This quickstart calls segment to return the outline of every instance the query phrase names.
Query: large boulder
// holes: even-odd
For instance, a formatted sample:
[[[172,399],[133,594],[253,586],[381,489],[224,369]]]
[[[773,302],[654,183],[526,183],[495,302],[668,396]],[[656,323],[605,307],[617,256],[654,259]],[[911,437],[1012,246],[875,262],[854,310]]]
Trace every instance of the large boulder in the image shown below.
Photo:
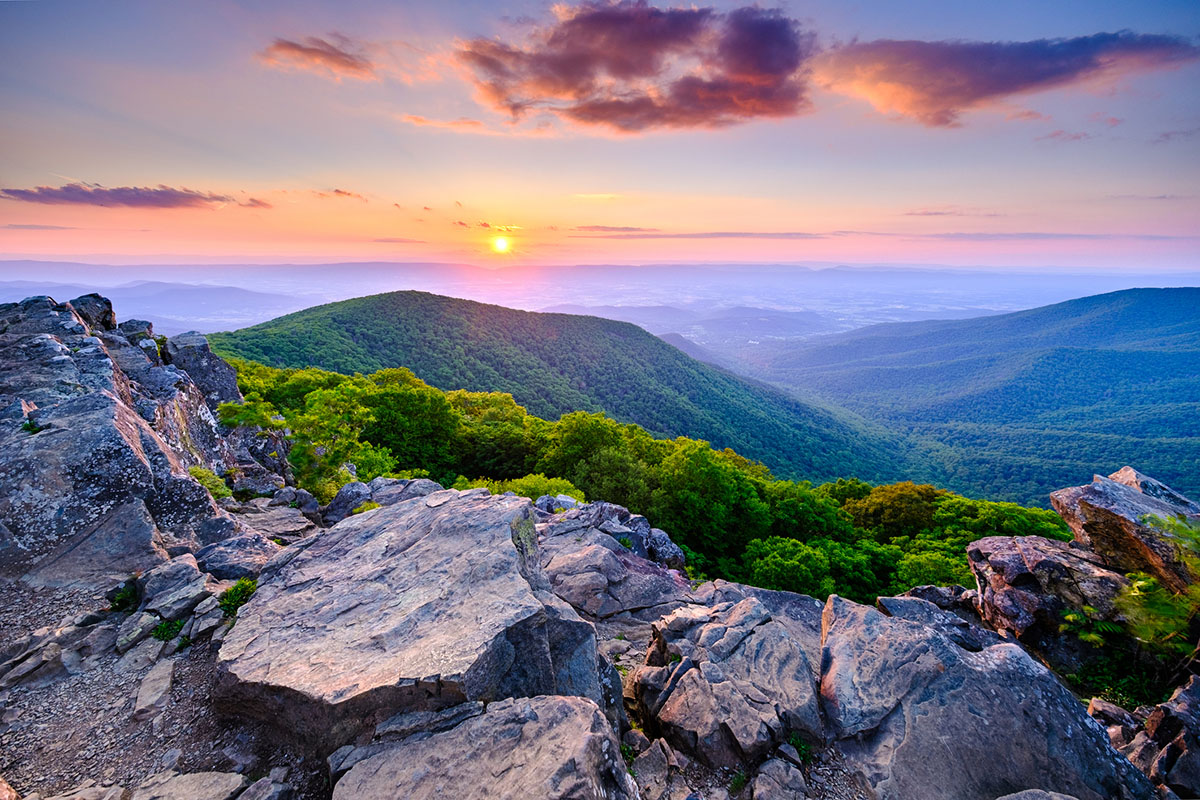
[[[0,418],[0,573],[35,584],[103,586],[153,566],[168,557],[230,536],[235,524],[188,473],[190,465],[220,470],[232,459],[200,391],[187,375],[171,367],[155,366],[117,330],[93,331],[70,304],[57,304],[49,297],[34,297],[18,303],[0,305],[0,406],[7,410]]]
[[[194,554],[199,567],[217,579],[226,580],[233,580],[256,577],[265,565],[279,550],[280,546],[259,532],[253,531],[204,547]]]
[[[823,624],[824,656],[820,691],[829,731],[847,760],[879,800],[987,800],[1031,788],[1064,793],[1083,800],[1147,800],[1155,796],[1150,782],[1110,745],[1106,730],[1088,716],[1077,698],[1017,644],[1001,643],[973,653],[922,623],[887,617],[878,611],[832,595],[825,605]]]
[[[1022,537],[989,537],[972,542],[967,549],[968,563],[977,580],[979,588],[978,604],[983,619],[997,630],[1010,632],[1015,636],[1032,643],[1043,643],[1047,636],[1056,636],[1063,621],[1063,612],[1069,609],[1093,608],[1098,619],[1115,621],[1121,618],[1114,599],[1130,584],[1124,576],[1107,568],[1099,556],[1083,548],[1035,536]]]
[[[567,534],[547,536],[541,539],[542,563],[554,592],[578,611],[596,620],[623,614],[650,620],[659,618],[686,600],[690,595],[688,581],[680,574],[638,556],[610,535],[595,528],[579,528]]]
[[[653,625],[653,639],[644,665],[629,677],[632,700],[644,724],[676,747],[713,767],[735,768],[760,762],[772,748],[796,734],[810,741],[824,740],[813,670],[802,646],[785,625],[775,620],[765,604],[751,596],[734,603],[726,602],[710,607],[696,605],[681,607]]]
[[[402,797],[412,800],[434,800],[448,797],[457,800],[489,800],[493,798],[533,798],[549,800],[636,800],[638,793],[624,764],[615,734],[596,705],[585,698],[560,696],[509,699],[489,704],[486,711],[469,718],[449,730],[408,737],[358,762],[334,785],[333,800]]]
[[[1128,467],[1106,477],[1095,475],[1091,484],[1059,490],[1050,495],[1052,506],[1065,520],[1079,542],[1101,557],[1110,568],[1125,573],[1141,570],[1156,577],[1166,586],[1178,592],[1195,579],[1179,554],[1179,547],[1170,535],[1146,521],[1146,517],[1200,519],[1200,506],[1166,486]]]
[[[221,402],[240,402],[242,397],[238,388],[236,371],[226,362],[212,352],[206,337],[199,332],[190,331],[171,337],[167,342],[164,355],[167,362],[186,372],[191,379],[200,389],[210,410],[214,411]]]
[[[241,609],[219,652],[226,708],[260,718],[327,750],[345,743],[381,719],[401,711],[431,711],[464,702],[546,694],[580,695],[602,702],[594,629],[551,592],[540,567],[531,505],[523,498],[491,496],[486,490],[445,491],[360,514],[284,550],[263,569],[255,596]]]

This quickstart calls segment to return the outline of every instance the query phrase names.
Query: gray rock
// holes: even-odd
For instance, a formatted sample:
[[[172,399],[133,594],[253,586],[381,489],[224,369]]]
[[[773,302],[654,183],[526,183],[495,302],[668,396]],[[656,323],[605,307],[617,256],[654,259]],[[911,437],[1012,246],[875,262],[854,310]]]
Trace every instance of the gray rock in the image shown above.
[[[168,338],[164,354],[167,362],[185,372],[200,389],[211,411],[215,411],[221,402],[241,402],[243,398],[238,390],[236,373],[228,363],[212,353],[206,337],[199,332],[191,331]]]
[[[506,798],[635,800],[639,794],[625,768],[614,733],[595,704],[584,698],[555,696],[504,700],[489,704],[486,713],[469,719],[451,730],[407,739],[356,763],[334,786],[333,799],[404,797],[410,800],[431,800],[450,797],[459,800],[486,800]]]
[[[164,709],[168,701],[174,675],[175,661],[166,659],[155,664],[142,680],[137,693],[132,719],[136,722],[143,721],[156,715]]]
[[[792,733],[816,742],[824,739],[812,669],[803,647],[783,624],[774,620],[764,603],[750,596],[734,604],[724,603],[711,607],[689,606],[680,608],[653,625],[653,639],[644,665],[631,674],[627,684],[643,720],[651,720],[673,747],[712,766],[733,768],[757,762]]]
[[[1089,800],[1148,800],[1154,795],[1150,783],[1110,746],[1106,731],[1087,715],[1077,699],[1045,668],[1014,644],[998,644],[973,653],[921,624],[884,616],[879,611],[832,596],[826,603],[823,624],[824,653],[821,694],[829,728],[844,755],[848,767],[856,771],[879,800],[897,800],[918,797],[928,800],[987,800],[1034,785]]]
[[[372,499],[371,489],[365,484],[355,481],[346,484],[340,488],[337,494],[327,507],[323,515],[326,525],[332,526],[351,516],[356,508]]]
[[[997,800],[1078,800],[1077,798],[1056,792],[1051,792],[1038,789],[1029,789],[995,799]]]
[[[165,559],[168,552],[194,547],[201,529],[211,520],[224,517],[205,490],[186,473],[189,465],[202,464],[219,472],[233,460],[199,388],[181,371],[153,364],[140,348],[130,344],[123,334],[96,328],[96,336],[72,306],[43,297],[0,306],[0,396],[19,398],[32,412],[39,430],[33,432],[18,419],[0,421],[0,574],[44,586],[108,586],[138,570],[148,570]]]
[[[1127,467],[1106,478],[1096,475],[1091,484],[1055,491],[1050,496],[1052,506],[1068,524],[1078,541],[1102,558],[1111,569],[1124,573],[1141,570],[1155,576],[1167,587],[1178,592],[1194,580],[1170,536],[1143,521],[1147,516],[1166,518],[1181,516],[1200,518],[1200,506],[1166,486]]]
[[[634,759],[631,766],[642,800],[661,800],[669,794],[672,768],[677,768],[673,753],[663,739],[657,739]]]
[[[149,778],[133,793],[132,800],[232,800],[250,783],[244,776],[232,773],[207,772],[180,774],[168,771],[160,773]]]
[[[682,549],[671,540],[668,534],[660,529],[652,528],[647,539],[648,555],[650,559],[671,569],[682,570],[686,563],[686,558]]]
[[[580,504],[575,498],[562,494],[557,495],[544,495],[537,498],[534,503],[535,507],[539,510],[551,514],[558,513],[559,511],[573,508]]]
[[[527,500],[449,490],[352,518],[280,552],[261,573],[257,593],[239,612],[239,621],[225,637],[219,654],[228,709],[251,714],[331,750],[383,719],[404,711],[433,711],[467,701],[553,693],[582,695],[601,701],[594,630],[552,594],[540,568],[530,506]]]
[[[233,517],[245,527],[254,531],[273,541],[277,539],[290,543],[315,533],[320,529],[305,512],[304,505],[312,505],[297,492],[296,496],[299,507],[274,503],[273,499],[257,498],[230,508]]]
[[[111,301],[96,293],[90,293],[76,298],[70,301],[71,306],[87,326],[91,329],[103,331],[112,331],[118,329]]]
[[[122,621],[118,629],[115,644],[116,653],[124,653],[140,642],[153,631],[155,627],[162,622],[161,618],[154,614],[143,612],[135,612]]]
[[[45,800],[121,800],[125,795],[125,789],[120,786],[96,786],[91,780],[84,785],[76,788],[66,793],[47,798]],[[29,795],[25,800],[33,800],[34,795]]]
[[[880,610],[892,617],[919,623],[943,635],[962,648],[977,652],[989,646],[1001,643],[1005,640],[993,631],[971,623],[957,615],[943,610],[932,603],[915,597],[879,597],[876,602]]]
[[[199,570],[195,556],[185,554],[155,568],[142,577],[140,584],[142,599],[140,611],[154,614],[166,620],[175,620],[189,616],[201,601],[212,594],[208,587],[208,577]]]
[[[288,800],[291,796],[291,788],[285,783],[274,781],[269,777],[263,777],[249,786],[242,794],[238,795],[238,800]]]
[[[640,557],[618,545],[611,535],[592,529],[580,529],[574,533],[544,538],[542,545],[542,562],[554,592],[578,611],[595,618],[606,618],[618,614],[643,614],[650,619],[656,619],[685,601],[690,595],[690,587],[684,578]]]
[[[753,800],[801,800],[807,796],[808,788],[803,775],[796,767],[784,760],[776,758],[767,761],[760,766],[753,783]]]
[[[221,580],[235,580],[245,577],[256,577],[265,565],[279,550],[280,546],[256,530],[205,547],[195,553],[195,557],[200,568]]]

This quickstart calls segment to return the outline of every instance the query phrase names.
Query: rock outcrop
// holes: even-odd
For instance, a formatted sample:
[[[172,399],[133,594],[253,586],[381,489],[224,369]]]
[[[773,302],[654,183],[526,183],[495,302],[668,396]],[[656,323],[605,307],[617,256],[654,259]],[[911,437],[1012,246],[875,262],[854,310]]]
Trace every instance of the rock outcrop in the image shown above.
[[[582,697],[559,697],[512,698],[492,703],[449,730],[414,736],[383,746],[353,765],[334,787],[333,800],[403,796],[412,800],[516,798],[636,800],[639,795],[624,764],[615,734],[597,705]]]
[[[201,390],[185,371],[155,360],[148,349],[131,343],[111,321],[111,308],[90,295],[80,299],[82,314],[72,305],[41,296],[0,306],[0,468],[0,573],[38,585],[105,585],[138,570],[149,569],[169,556],[221,540],[236,532],[233,520],[215,504],[208,492],[187,473],[191,465],[224,472],[234,461]]]
[[[1017,645],[1003,642],[972,653],[922,624],[884,616],[880,611],[832,596],[824,609],[821,696],[830,734],[879,800],[988,800],[1004,794],[1034,788],[1062,792],[1084,800],[1148,800],[1155,795],[1150,782],[1110,745],[1106,731],[1086,714],[1082,705],[1052,674]]]
[[[388,716],[401,711],[432,711],[467,701],[547,694],[579,695],[602,703],[594,630],[553,594],[540,567],[531,504],[524,498],[490,496],[486,490],[444,491],[353,516],[326,531],[283,550],[261,572],[258,590],[221,646],[220,665],[227,674],[226,706],[262,719],[331,750]]]
[[[1051,504],[1068,524],[1078,541],[1101,558],[1108,567],[1123,573],[1138,571],[1149,573],[1176,592],[1196,580],[1180,556],[1178,546],[1171,536],[1147,521],[1148,516],[1166,519],[1178,517],[1200,519],[1200,506],[1166,486],[1128,467],[1106,477],[1095,475],[1091,484],[1060,490],[1051,494]]]

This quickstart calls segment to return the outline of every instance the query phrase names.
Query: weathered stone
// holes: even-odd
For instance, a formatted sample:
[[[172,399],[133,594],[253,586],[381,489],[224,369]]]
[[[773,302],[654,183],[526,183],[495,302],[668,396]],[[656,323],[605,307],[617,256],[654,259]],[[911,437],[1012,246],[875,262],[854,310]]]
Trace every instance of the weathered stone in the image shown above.
[[[165,359],[174,366],[186,372],[193,382],[200,388],[211,411],[215,411],[221,402],[242,402],[242,397],[238,389],[236,373],[228,363],[212,353],[206,337],[199,332],[190,331],[168,338],[165,350]]]
[[[803,800],[807,795],[808,788],[803,775],[796,767],[784,760],[776,758],[767,761],[760,767],[753,783],[753,800]]]
[[[287,800],[291,795],[291,788],[285,783],[274,781],[269,777],[263,777],[249,786],[242,794],[238,795],[238,800]]]
[[[556,696],[505,700],[489,704],[485,714],[471,718],[451,730],[407,739],[356,763],[334,786],[333,799],[403,797],[413,800],[432,800],[449,797],[458,800],[489,800],[493,798],[537,798],[541,800],[583,800],[590,797],[611,800],[633,800],[639,796],[622,760],[616,737],[596,705],[585,698]]]
[[[540,567],[528,500],[449,490],[355,517],[280,552],[263,570],[255,596],[239,610],[239,621],[226,636],[218,656],[226,677],[226,706],[256,716],[331,750],[383,719],[403,711],[432,711],[466,701],[554,693],[583,695],[601,701],[594,630],[552,594]]]
[[[1034,786],[1071,794],[1083,800],[1150,800],[1154,791],[1145,777],[1110,747],[1106,731],[1086,714],[1076,698],[1046,669],[1014,644],[997,644],[972,653],[921,624],[884,616],[879,611],[832,596],[826,603],[823,624],[824,653],[821,692],[827,722],[847,761],[880,800],[986,800]]]
[[[534,504],[537,509],[546,513],[553,514],[568,509],[576,507],[579,503],[576,499],[568,495],[562,494],[556,495],[544,495],[539,497],[535,500]]]
[[[638,668],[629,679],[642,720],[649,720],[676,749],[698,757],[713,767],[735,767],[760,761],[771,749],[794,733],[812,741],[824,739],[812,669],[802,646],[782,623],[773,620],[767,606],[750,596],[735,604],[721,604],[711,608],[692,606],[680,608],[653,625],[654,638],[644,666]]]
[[[1078,800],[1074,797],[1056,792],[1051,792],[1038,789],[1029,789],[995,799],[997,800]]]
[[[1120,572],[1143,571],[1156,577],[1166,586],[1177,592],[1194,580],[1179,554],[1178,547],[1170,535],[1144,521],[1148,516],[1167,519],[1179,516],[1200,518],[1200,506],[1166,486],[1127,467],[1106,478],[1096,475],[1091,484],[1055,491],[1050,496],[1052,506],[1065,520],[1078,541],[1100,556],[1109,567]]]
[[[96,293],[90,293],[76,298],[70,301],[70,305],[87,326],[91,329],[106,331],[111,331],[117,328],[116,320],[111,301]]]
[[[635,758],[631,766],[642,800],[662,800],[669,793],[672,767],[676,767],[672,751],[663,739],[657,739]]]
[[[166,659],[155,664],[142,680],[137,693],[132,719],[136,722],[143,721],[158,714],[167,704],[174,675],[175,664],[174,660]]]
[[[256,577],[268,561],[279,551],[280,547],[261,533],[253,531],[205,547],[195,553],[195,557],[200,568],[221,580],[235,580],[245,577]]]
[[[119,626],[115,643],[116,652],[124,653],[144,639],[162,620],[157,615],[143,612],[135,612],[127,617]]]
[[[121,800],[125,795],[125,789],[120,786],[107,786],[85,785],[64,793],[47,798],[45,800]],[[33,800],[33,796],[27,796],[27,800]],[[88,781],[89,784],[94,782]]]
[[[425,496],[437,491],[442,491],[441,485],[429,479],[396,479],[379,477],[372,480],[368,485],[371,492],[370,497],[371,501],[385,506],[412,499]]]
[[[195,556],[185,554],[155,568],[145,575],[140,582],[142,598],[141,611],[155,614],[165,620],[180,619],[189,615],[201,601],[212,594],[207,585],[208,577],[199,570]]]
[[[26,407],[36,407],[29,425],[18,419],[0,419],[0,572],[38,586],[109,585],[137,570],[149,570],[175,548],[190,549],[210,521],[223,517],[206,491],[186,473],[189,464],[221,469],[232,457],[197,386],[173,367],[156,366],[120,332],[101,330],[95,336],[72,306],[41,297],[0,307],[0,396],[19,397]]]
[[[1153,708],[1141,724],[1128,744],[1120,750],[1159,786],[1169,788],[1183,797],[1200,796],[1200,677],[1192,675],[1184,686],[1178,688],[1167,701]],[[1116,722],[1127,731],[1126,721],[1118,716]],[[1117,716],[1114,712],[1101,707],[1109,716]]]
[[[133,793],[132,800],[232,800],[250,783],[244,776],[232,773],[208,772],[181,774],[170,772],[163,772],[149,778]]]
[[[333,525],[351,516],[358,507],[371,500],[372,495],[370,489],[366,484],[359,482],[351,482],[342,486],[324,512],[324,520],[327,525]]]
[[[1088,606],[1094,608],[1101,619],[1116,620],[1120,617],[1113,600],[1129,583],[1123,576],[1107,568],[1099,557],[1089,551],[1060,542],[1034,536],[1021,537],[989,537],[971,543],[967,549],[968,562],[980,586],[980,610],[983,617],[994,628],[1036,641],[1046,634],[1057,635],[1063,611]]]
[[[993,631],[974,624],[927,601],[914,597],[879,597],[876,602],[880,610],[892,617],[919,623],[945,636],[960,647],[977,652],[989,646],[1003,642],[1002,638]]]
[[[315,533],[320,529],[306,514],[302,507],[293,507],[289,505],[275,504],[273,500],[268,498],[257,498],[230,508],[235,519],[247,528],[259,533],[271,540],[280,539],[290,543]],[[303,498],[296,502],[303,504]]]
[[[616,614],[645,612],[650,619],[660,617],[689,597],[689,586],[686,579],[624,549],[609,535],[593,529],[585,529],[572,534],[548,537],[542,541],[542,562],[555,593],[578,610],[596,618],[610,617]]]
[[[1138,722],[1129,712],[1117,705],[1094,696],[1090,701],[1087,710],[1088,714],[1106,727],[1113,725],[1120,725],[1132,728],[1137,727]]]
[[[647,538],[647,545],[648,555],[650,559],[671,569],[682,570],[686,563],[686,558],[682,549],[672,541],[667,533],[656,528],[651,529]]]

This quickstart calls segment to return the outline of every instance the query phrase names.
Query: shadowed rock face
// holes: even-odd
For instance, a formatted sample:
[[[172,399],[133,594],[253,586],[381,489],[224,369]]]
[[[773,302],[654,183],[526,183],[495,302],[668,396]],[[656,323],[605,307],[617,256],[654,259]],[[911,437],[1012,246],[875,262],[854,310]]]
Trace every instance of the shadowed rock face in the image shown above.
[[[973,653],[922,624],[884,616],[880,611],[832,596],[826,604],[823,622],[824,652],[820,690],[829,731],[880,800],[988,800],[1034,786],[1088,800],[1148,800],[1155,794],[1148,780],[1110,746],[1106,731],[1086,714],[1083,706],[1052,674],[1015,644],[997,644]]]
[[[221,646],[219,661],[226,674],[226,706],[280,725],[283,730],[330,750],[382,719],[400,711],[434,710],[463,702],[545,694],[579,695],[601,701],[594,630],[551,592],[540,568],[530,502],[523,498],[490,496],[486,490],[442,491],[357,515],[284,550],[263,569],[256,595],[239,613],[239,620]]]
[[[539,697],[524,699],[510,699],[490,704],[486,711],[447,731],[411,737],[355,764],[335,786],[334,800],[403,797],[413,800],[490,800],[494,798],[535,798],[549,800],[635,800],[639,795],[625,767],[615,735],[595,703],[579,697]]]
[[[1178,591],[1195,579],[1179,557],[1177,546],[1167,534],[1143,521],[1148,516],[1167,518],[1182,516],[1194,518],[1200,517],[1200,506],[1161,483],[1139,473],[1129,466],[1108,477],[1095,476],[1091,484],[1059,490],[1050,495],[1052,506],[1068,524],[1077,540],[1102,558],[1109,567],[1122,572],[1143,571],[1155,576],[1166,586]]]
[[[1035,641],[1044,634],[1057,635],[1063,611],[1088,606],[1096,609],[1099,618],[1113,620],[1119,617],[1113,601],[1128,582],[1124,576],[1107,568],[1099,557],[1089,551],[1040,537],[988,537],[971,543],[967,548],[968,562],[979,584],[979,608],[984,619],[998,630],[1008,630],[1018,637],[1027,637]]]
[[[111,307],[87,297],[87,319],[69,303],[57,304],[48,297],[33,297],[19,303],[0,305],[0,571],[41,585],[106,584],[162,561],[165,557],[228,537],[236,526],[186,470],[193,465],[220,470],[234,462],[198,387],[182,371],[153,362],[145,349],[133,345],[110,324]]]

